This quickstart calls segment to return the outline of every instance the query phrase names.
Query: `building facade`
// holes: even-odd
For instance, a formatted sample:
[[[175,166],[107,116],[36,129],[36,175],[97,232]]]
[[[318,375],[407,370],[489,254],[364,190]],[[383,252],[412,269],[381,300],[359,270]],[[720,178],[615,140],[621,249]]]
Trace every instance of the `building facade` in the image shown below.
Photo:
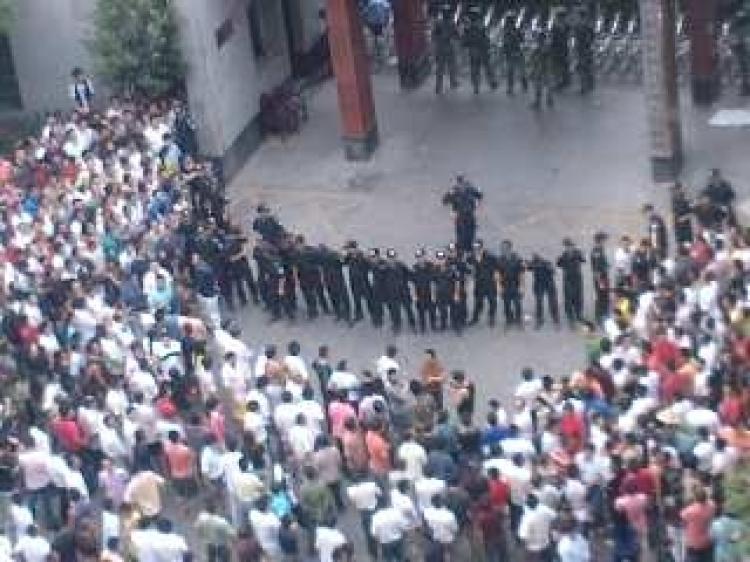
[[[189,104],[198,125],[201,151],[210,156],[222,157],[228,175],[237,170],[260,141],[258,112],[260,96],[283,82],[318,39],[322,30],[319,14],[325,0],[172,0],[179,25],[181,46],[188,69],[186,83]],[[77,66],[90,70],[93,66],[86,44],[91,35],[91,16],[97,0],[24,0],[18,2],[10,38],[0,38],[0,109],[42,112],[72,107],[68,92],[71,69]],[[95,86],[102,88],[94,75]]]

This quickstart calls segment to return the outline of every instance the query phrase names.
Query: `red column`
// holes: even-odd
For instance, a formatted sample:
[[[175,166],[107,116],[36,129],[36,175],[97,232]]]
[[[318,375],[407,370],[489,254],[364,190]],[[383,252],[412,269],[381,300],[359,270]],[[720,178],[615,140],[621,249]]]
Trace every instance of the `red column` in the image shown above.
[[[363,31],[356,5],[356,0],[327,0],[327,21],[332,64],[336,80],[343,138],[346,158],[350,160],[362,160],[368,158],[378,145],[378,134],[368,59],[366,53]]]
[[[687,0],[686,4],[688,32],[690,40],[691,74],[691,85],[693,101],[697,104],[710,104],[718,97],[720,86],[718,71],[717,30],[717,23],[716,18],[717,0]]]
[[[401,87],[405,89],[414,88],[420,86],[428,75],[430,70],[429,57],[429,44],[427,34],[427,18],[426,11],[427,7],[424,0],[394,0],[392,3],[394,19],[394,27],[395,43],[398,60],[398,68]]]

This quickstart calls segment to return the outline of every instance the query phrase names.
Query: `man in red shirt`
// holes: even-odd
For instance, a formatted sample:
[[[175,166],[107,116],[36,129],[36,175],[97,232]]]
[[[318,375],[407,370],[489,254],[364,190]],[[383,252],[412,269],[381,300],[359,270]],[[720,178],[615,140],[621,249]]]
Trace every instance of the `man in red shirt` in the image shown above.
[[[60,406],[59,416],[51,422],[51,428],[55,437],[63,449],[67,452],[74,453],[79,453],[88,446],[88,440],[82,428],[78,422],[74,414],[71,413],[68,405],[64,404]]]
[[[507,509],[510,496],[510,488],[507,482],[500,477],[499,471],[495,466],[488,469],[488,495],[493,509],[499,513],[504,513]]]
[[[191,495],[195,490],[195,454],[189,446],[180,440],[180,434],[175,430],[171,430],[168,435],[168,439],[164,445],[164,453],[169,474],[173,481],[178,494],[185,496]]]
[[[575,412],[573,405],[569,402],[566,402],[563,408],[563,414],[560,421],[560,430],[563,437],[566,450],[572,455],[578,452],[582,447],[585,437],[585,425],[581,415]]]
[[[503,511],[499,511],[495,506],[490,496],[486,495],[479,499],[471,511],[471,520],[474,524],[477,531],[481,533],[483,546],[485,553],[485,559],[489,562],[498,562],[507,558],[507,547],[505,539],[505,531]]]

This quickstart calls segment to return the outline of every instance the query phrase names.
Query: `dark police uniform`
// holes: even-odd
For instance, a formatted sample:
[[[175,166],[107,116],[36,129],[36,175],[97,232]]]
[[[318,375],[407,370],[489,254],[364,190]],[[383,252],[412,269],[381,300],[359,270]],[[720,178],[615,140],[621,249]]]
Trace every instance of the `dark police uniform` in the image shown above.
[[[435,90],[437,94],[441,94],[443,89],[443,79],[447,70],[449,76],[450,86],[453,90],[458,87],[456,56],[454,46],[454,41],[458,38],[458,33],[452,19],[452,15],[445,10],[441,10],[434,24],[432,34],[432,38],[434,45],[435,55],[436,77]]]
[[[387,300],[387,272],[388,266],[386,262],[382,257],[378,249],[375,248],[371,250],[370,264],[372,295],[372,316],[373,324],[377,327],[382,327],[384,319],[384,310]]]
[[[665,222],[661,216],[655,212],[651,212],[648,219],[648,225],[649,239],[656,256],[660,260],[666,259],[668,252],[668,236]]]
[[[477,9],[472,9],[469,13],[469,17],[468,24],[464,32],[463,42],[468,51],[470,67],[470,75],[474,93],[478,95],[480,88],[482,69],[485,72],[488,84],[492,90],[497,89],[497,83],[490,59],[490,42],[488,34],[481,17],[481,10]]]
[[[563,291],[564,307],[565,313],[571,325],[575,322],[580,322],[583,318],[583,281],[581,268],[581,264],[585,263],[585,259],[579,249],[574,246],[569,240],[564,241],[565,249],[557,261],[557,266],[563,271]]]
[[[595,31],[591,19],[588,15],[583,15],[581,19],[574,28],[575,46],[577,63],[576,68],[579,76],[580,84],[580,92],[583,94],[593,91],[594,87],[594,62],[593,45],[595,38]]]
[[[474,276],[474,308],[471,320],[471,324],[477,323],[483,311],[485,302],[487,300],[489,324],[495,326],[498,294],[497,290],[498,264],[497,257],[487,250],[480,247],[477,250],[471,262]]]
[[[468,313],[467,302],[466,280],[467,270],[465,262],[456,259],[448,260],[448,266],[452,282],[452,299],[450,309],[450,315],[451,327],[457,334],[461,334],[466,325]]]
[[[554,102],[551,86],[552,81],[551,72],[551,58],[550,47],[545,33],[540,33],[536,39],[529,58],[529,71],[530,77],[534,90],[534,100],[531,106],[537,110],[541,108],[542,97],[546,97],[546,102],[549,107],[553,106]]]
[[[559,324],[559,314],[558,301],[555,282],[554,278],[555,274],[555,268],[551,262],[535,254],[534,254],[531,261],[526,264],[526,269],[532,273],[532,289],[535,299],[535,320],[537,329],[544,324],[544,300],[547,299],[550,316],[555,324]]]
[[[393,331],[397,333],[401,330],[402,325],[401,310],[403,308],[406,314],[409,324],[412,329],[416,329],[416,322],[412,307],[411,296],[409,285],[410,275],[409,269],[402,262],[398,260],[395,252],[390,248],[387,252],[387,258],[385,274],[386,301]]]
[[[415,256],[417,261],[413,266],[411,272],[411,281],[414,287],[418,325],[421,332],[425,333],[428,318],[431,330],[437,330],[436,304],[435,299],[435,266],[426,259],[424,250],[419,250]]]
[[[323,245],[319,245],[319,252],[321,263],[324,282],[331,304],[332,311],[335,316],[336,321],[342,320],[347,321],[351,321],[351,307],[349,294],[343,271],[343,261],[339,253]]]
[[[552,28],[550,42],[553,72],[555,79],[555,88],[562,89],[569,87],[571,81],[570,74],[569,39],[570,30],[567,23],[563,18],[566,16],[562,15],[558,18],[556,18]]]
[[[692,244],[693,240],[693,233],[691,217],[692,211],[692,206],[684,191],[680,187],[673,190],[671,202],[674,226],[674,233],[676,244],[681,245],[687,243]]]
[[[590,253],[590,262],[592,273],[595,300],[594,305],[595,313],[595,320],[598,324],[602,324],[608,315],[610,307],[610,287],[609,264],[603,243],[603,238],[595,237],[594,244]]]
[[[443,332],[447,328],[450,316],[451,305],[453,301],[454,293],[454,284],[453,273],[446,260],[445,252],[436,252],[436,263],[434,271],[435,287],[435,298],[437,315],[439,320],[438,329]]]
[[[330,313],[324,290],[321,268],[322,257],[317,248],[303,244],[296,248],[293,257],[299,287],[305,301],[308,319],[315,319],[319,314],[319,310],[326,314]]]
[[[354,311],[353,321],[357,322],[363,319],[363,302],[367,309],[374,323],[375,319],[373,314],[372,295],[372,288],[370,284],[369,275],[370,267],[367,259],[362,252],[357,246],[355,242],[349,242],[346,246],[347,251],[344,258],[344,263],[347,267],[349,284],[353,303]]]
[[[497,263],[497,267],[500,275],[506,327],[514,325],[521,327],[523,323],[521,287],[524,270],[524,264],[520,257],[514,252],[509,249],[506,253],[501,254],[498,258]]]
[[[244,307],[247,303],[248,299],[247,289],[254,303],[258,305],[259,301],[258,289],[253,272],[250,266],[246,250],[247,239],[238,234],[228,236],[227,243],[227,253],[229,257],[229,272],[230,282],[234,285],[239,299],[240,305]]]
[[[252,226],[252,230],[259,234],[263,240],[273,245],[278,245],[281,241],[285,233],[285,230],[275,217],[273,217],[267,207],[260,205],[257,209],[258,215],[254,220]]]
[[[442,201],[444,205],[450,205],[455,215],[456,244],[459,257],[472,251],[477,227],[475,214],[477,205],[483,196],[482,192],[472,184],[459,176],[457,182],[449,192],[445,194]]]
[[[528,87],[522,47],[523,43],[523,37],[521,32],[516,25],[516,20],[514,16],[509,15],[504,22],[502,48],[506,66],[507,94],[512,96],[514,92],[516,78],[520,79],[522,90],[526,92]]]

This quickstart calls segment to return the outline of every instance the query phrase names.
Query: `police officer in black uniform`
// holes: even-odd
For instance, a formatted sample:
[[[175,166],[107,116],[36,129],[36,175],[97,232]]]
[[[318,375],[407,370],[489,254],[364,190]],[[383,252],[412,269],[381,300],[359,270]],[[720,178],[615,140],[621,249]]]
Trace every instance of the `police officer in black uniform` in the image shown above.
[[[435,63],[436,77],[435,90],[438,95],[442,94],[443,88],[443,81],[446,71],[448,72],[450,85],[451,89],[456,89],[459,85],[457,74],[456,56],[454,43],[458,38],[458,32],[455,24],[453,20],[453,13],[449,6],[443,6],[439,11],[432,30],[432,39],[435,52]]]
[[[435,267],[427,258],[426,251],[421,247],[415,254],[416,261],[411,270],[411,281],[413,285],[416,303],[417,319],[420,332],[425,333],[428,319],[431,330],[437,330],[437,325],[435,295]]]
[[[468,9],[468,19],[466,27],[464,31],[463,42],[468,51],[470,67],[470,73],[474,94],[478,96],[480,88],[482,69],[485,72],[489,86],[494,91],[497,87],[497,81],[490,60],[490,40],[485,26],[483,20],[481,7],[474,6]]]
[[[609,313],[610,307],[610,292],[611,288],[609,270],[609,263],[604,245],[607,238],[606,232],[597,232],[594,236],[592,249],[589,256],[592,273],[592,282],[594,290],[594,310],[595,320],[599,325],[603,324]]]
[[[265,204],[261,204],[256,209],[257,215],[252,224],[252,230],[259,234],[262,239],[275,246],[279,245],[285,233],[285,229],[271,213],[269,208]]]
[[[246,248],[248,240],[244,237],[238,228],[233,228],[229,230],[228,235],[225,241],[226,247],[226,253],[228,257],[228,274],[230,286],[229,291],[230,293],[236,288],[237,295],[241,306],[246,306],[248,301],[248,291],[254,303],[258,305],[259,301],[258,288],[251,268],[249,262]]]
[[[273,286],[273,272],[274,268],[273,259],[274,250],[271,244],[260,239],[255,245],[253,252],[253,259],[255,260],[258,273],[258,283],[259,295],[267,310],[272,311],[275,297]]]
[[[520,79],[522,89],[524,93],[528,90],[528,83],[526,75],[524,56],[522,47],[523,43],[523,36],[521,31],[516,24],[516,18],[514,14],[508,14],[503,25],[503,30],[502,49],[505,60],[506,67],[507,93],[510,96],[514,95],[514,91],[516,78]]]
[[[672,189],[671,198],[671,204],[673,219],[673,224],[675,240],[678,246],[685,244],[692,244],[693,240],[693,233],[691,216],[693,212],[692,205],[681,183],[677,181]]]
[[[646,204],[643,208],[643,212],[647,219],[648,236],[652,247],[658,260],[662,260],[666,258],[668,253],[668,236],[665,222],[661,216],[657,213],[652,205]]]
[[[294,312],[289,297],[288,272],[279,254],[273,249],[268,250],[264,249],[263,252],[268,251],[266,256],[268,267],[266,282],[267,284],[267,290],[268,308],[271,315],[271,323],[280,320],[284,314],[290,319],[294,319]]]
[[[344,263],[347,267],[349,284],[352,298],[354,311],[353,320],[355,322],[361,321],[364,317],[363,308],[366,307],[374,324],[375,322],[375,315],[373,314],[372,295],[372,288],[369,277],[370,266],[366,257],[359,247],[356,241],[350,240],[345,245],[345,250]]]
[[[555,79],[555,89],[562,90],[569,86],[571,81],[570,74],[569,40],[570,30],[566,18],[566,12],[562,11],[555,16],[550,35],[550,42],[553,72]]]
[[[466,282],[466,277],[468,273],[466,262],[457,255],[452,258],[449,254],[447,262],[452,282],[452,297],[450,309],[450,313],[451,327],[457,335],[461,335],[466,325],[468,313]]]
[[[325,314],[329,313],[328,303],[325,295],[321,269],[321,253],[317,248],[307,245],[304,236],[298,235],[295,240],[295,245],[293,258],[296,275],[300,290],[305,301],[308,319],[312,320],[318,317],[320,310]]]
[[[442,201],[444,205],[449,205],[453,211],[456,231],[456,244],[459,258],[472,252],[476,231],[476,209],[483,196],[482,192],[462,175],[459,175],[450,191],[445,194]]]
[[[522,298],[524,265],[520,257],[513,251],[512,244],[509,240],[504,240],[501,244],[501,250],[497,262],[497,268],[499,272],[503,299],[506,329],[515,326],[523,328]]]
[[[384,311],[387,300],[387,285],[388,265],[377,247],[370,250],[370,264],[372,295],[372,316],[373,324],[377,327],[382,327],[384,320]]]
[[[553,264],[536,253],[533,253],[531,261],[526,264],[526,268],[532,275],[532,289],[535,299],[535,328],[540,329],[544,322],[544,301],[546,297],[550,315],[555,325],[558,326],[560,321],[559,312],[558,301],[554,277],[556,272]]]
[[[349,294],[343,271],[343,258],[339,253],[323,244],[320,244],[318,250],[320,258],[324,283],[331,303],[331,308],[336,321],[344,321],[351,322],[351,307]]]
[[[412,330],[416,330],[416,322],[412,307],[412,301],[409,283],[410,277],[410,272],[406,265],[397,259],[397,254],[394,249],[390,248],[386,251],[387,262],[386,277],[386,302],[388,309],[391,322],[391,326],[394,333],[399,333],[402,327],[401,309],[403,308],[405,312],[410,326]]]
[[[578,15],[578,19],[574,27],[573,32],[575,40],[576,64],[576,69],[579,76],[580,84],[580,93],[585,94],[594,90],[594,59],[593,46],[595,38],[595,31],[591,16],[585,8],[581,8]]]
[[[445,331],[448,326],[455,288],[454,283],[453,273],[451,269],[448,265],[446,253],[441,250],[436,252],[435,257],[436,260],[434,272],[435,284],[435,298],[438,321],[438,330]]]
[[[574,244],[568,237],[563,240],[563,252],[559,257],[557,261],[557,267],[561,269],[563,273],[563,289],[564,309],[571,328],[574,327],[575,323],[583,320],[583,281],[581,265],[586,261],[580,250]]]
[[[475,251],[470,264],[473,270],[474,288],[474,308],[470,324],[477,324],[484,308],[485,301],[487,300],[489,325],[494,327],[496,319],[498,292],[498,283],[499,277],[497,257],[484,247],[482,240],[476,240],[475,245]]]

